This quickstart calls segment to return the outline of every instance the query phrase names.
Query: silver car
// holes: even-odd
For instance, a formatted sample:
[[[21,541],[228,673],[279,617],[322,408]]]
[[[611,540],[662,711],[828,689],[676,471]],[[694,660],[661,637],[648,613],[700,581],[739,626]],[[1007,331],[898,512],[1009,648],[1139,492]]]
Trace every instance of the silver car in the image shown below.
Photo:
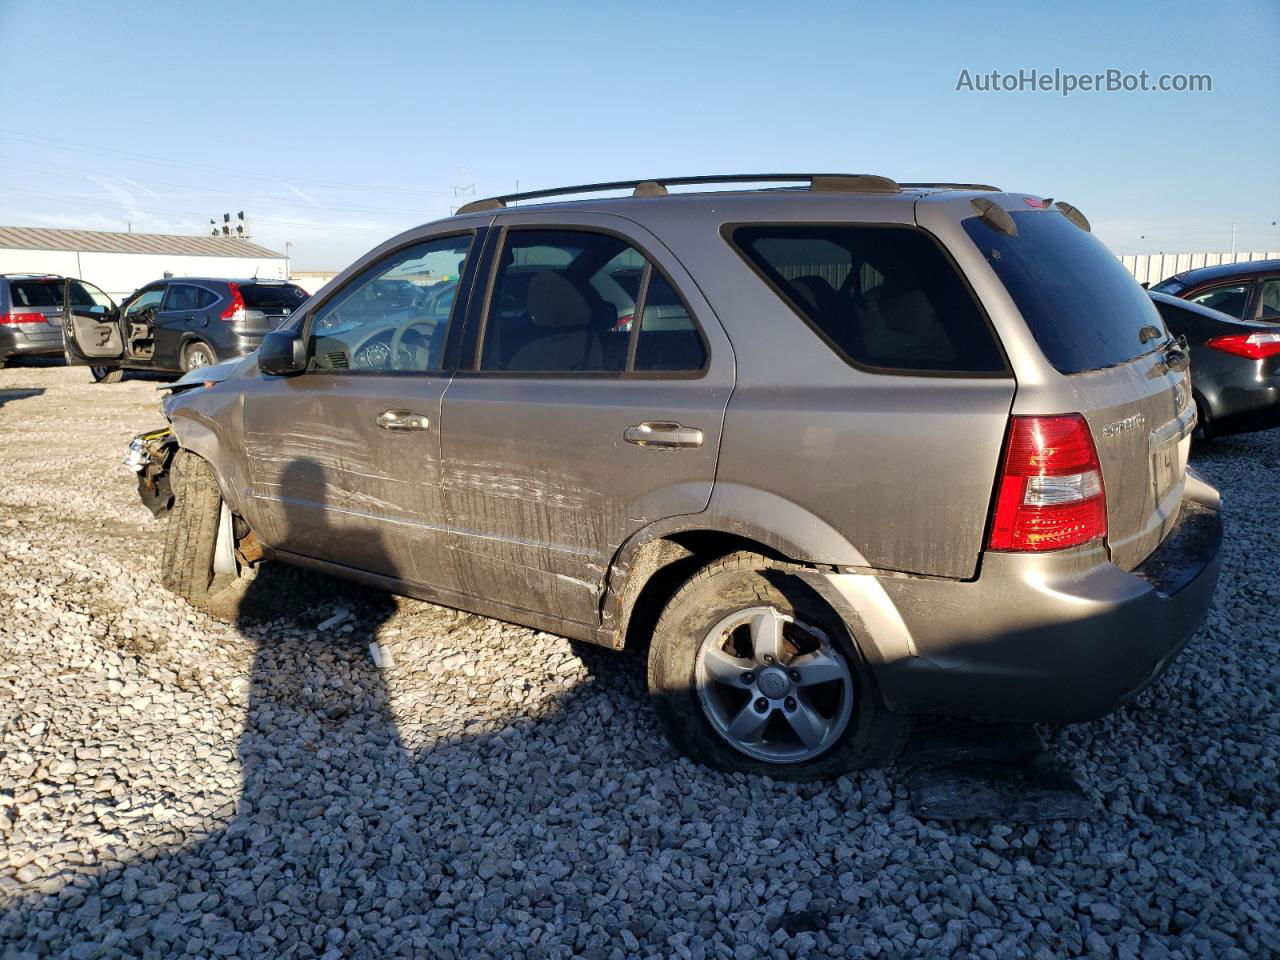
[[[901,184],[873,175],[777,175],[633,182],[486,200],[387,241],[351,266],[248,357],[185,382],[164,404],[175,438],[152,473],[169,477],[173,500],[163,564],[168,586],[194,602],[207,603],[247,566],[272,558],[609,647],[645,647],[653,702],[670,740],[687,755],[724,769],[810,779],[892,760],[918,712],[1065,722],[1098,717],[1133,697],[1169,663],[1203,620],[1218,576],[1221,546],[1218,493],[1186,467],[1194,419],[1185,346],[1169,336],[1151,302],[1070,205],[979,185]],[[629,188],[631,196],[563,202],[558,196]],[[74,317],[70,338],[93,337],[95,317]]]
[[[61,313],[65,282],[64,277],[40,274],[0,274],[0,369],[13,357],[42,356],[62,356]],[[84,303],[91,303],[83,286],[77,281],[71,281],[75,286],[74,295],[81,297]]]

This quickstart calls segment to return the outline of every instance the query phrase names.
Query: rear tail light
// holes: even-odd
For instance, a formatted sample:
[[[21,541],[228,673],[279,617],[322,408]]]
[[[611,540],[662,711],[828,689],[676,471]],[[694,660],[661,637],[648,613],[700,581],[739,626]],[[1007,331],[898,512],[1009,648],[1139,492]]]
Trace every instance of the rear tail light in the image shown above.
[[[229,323],[242,322],[246,317],[246,306],[238,284],[232,282],[228,284],[230,292],[230,302],[220,315],[221,320]]]
[[[1280,355],[1280,332],[1259,332],[1250,334],[1234,334],[1211,338],[1206,342],[1208,346],[1214,349],[1255,360]]]
[[[18,313],[0,313],[0,325],[13,325],[29,323],[41,323],[45,322],[46,318],[44,314],[36,312],[22,312]]]
[[[1056,416],[1013,416],[998,485],[989,547],[994,550],[1025,551],[1048,551],[1075,546],[1105,536],[1107,530],[1105,493],[1099,461],[1088,424],[1080,414]]]

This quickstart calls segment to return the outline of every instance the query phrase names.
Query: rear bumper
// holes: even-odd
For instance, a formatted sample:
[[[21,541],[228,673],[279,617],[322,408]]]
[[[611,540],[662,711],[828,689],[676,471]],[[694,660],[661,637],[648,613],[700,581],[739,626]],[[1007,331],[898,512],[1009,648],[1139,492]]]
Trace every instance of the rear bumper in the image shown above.
[[[991,553],[984,558],[980,579],[968,583],[904,580],[883,582],[915,646],[915,654],[875,665],[877,679],[889,705],[904,712],[941,713],[1015,720],[1056,722],[1094,719],[1132,699],[1169,665],[1203,622],[1216,585],[1223,551],[1218,492],[1189,472],[1179,520],[1162,545],[1135,570],[1129,573],[1110,563],[1102,546],[1041,556]]]
[[[218,359],[223,359],[231,357],[244,355],[258,349],[265,335],[264,333],[247,333],[237,332],[231,339],[229,346],[230,350],[224,356],[220,350]]]
[[[0,357],[21,356],[61,356],[63,352],[63,344],[59,334],[50,335],[42,330],[39,336],[32,336],[11,327],[0,327]]]

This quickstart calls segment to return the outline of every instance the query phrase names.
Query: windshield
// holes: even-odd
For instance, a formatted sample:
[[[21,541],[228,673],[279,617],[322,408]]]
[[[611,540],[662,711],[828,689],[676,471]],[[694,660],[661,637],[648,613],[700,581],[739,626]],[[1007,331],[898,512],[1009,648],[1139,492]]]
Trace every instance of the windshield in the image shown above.
[[[1046,358],[1060,373],[1069,374],[1121,364],[1156,350],[1167,337],[1164,325],[1150,298],[1118,260],[1097,238],[1074,225],[1058,212],[1011,212],[1018,231],[1013,237],[987,226],[977,217],[964,220],[964,226],[1010,294]],[[1141,332],[1149,325],[1161,334],[1144,342]]]

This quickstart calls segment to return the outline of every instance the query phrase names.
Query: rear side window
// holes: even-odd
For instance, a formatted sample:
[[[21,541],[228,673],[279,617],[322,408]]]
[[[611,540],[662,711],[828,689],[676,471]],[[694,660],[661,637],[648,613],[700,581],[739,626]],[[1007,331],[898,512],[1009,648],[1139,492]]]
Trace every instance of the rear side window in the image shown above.
[[[243,284],[239,287],[246,308],[271,313],[290,313],[299,306],[308,298],[308,294],[298,286],[287,284]]]
[[[1141,330],[1150,325],[1163,332],[1163,323],[1149,296],[1120,262],[1097,238],[1074,225],[1057,211],[1020,211],[1010,213],[1018,231],[1013,237],[985,225],[976,216],[962,221],[965,229],[1006,288],[1047,360],[1061,373],[1070,374],[1122,364],[1159,348],[1163,337],[1143,339]]]
[[[1006,372],[1005,364],[988,323],[951,262],[931,237],[919,230],[904,227],[841,225],[750,225],[733,230],[729,241],[775,290],[845,361],[886,371],[989,375]]]

